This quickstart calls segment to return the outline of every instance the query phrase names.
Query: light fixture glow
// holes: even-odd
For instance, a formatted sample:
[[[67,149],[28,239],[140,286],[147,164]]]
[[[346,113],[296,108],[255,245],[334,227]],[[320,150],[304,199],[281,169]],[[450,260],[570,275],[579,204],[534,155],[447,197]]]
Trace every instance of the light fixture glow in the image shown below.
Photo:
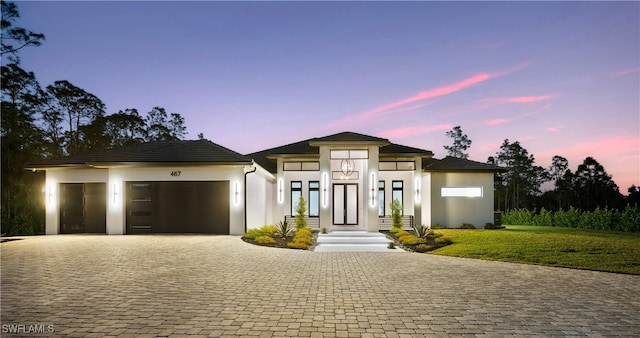
[[[119,192],[118,189],[118,185],[117,183],[113,183],[113,192],[112,190],[113,199],[112,203],[115,205],[117,204]]]
[[[441,190],[441,196],[444,197],[482,197],[483,195],[482,187],[442,187]]]
[[[284,182],[282,178],[279,178],[277,182],[277,195],[278,203],[280,203],[280,204],[284,202]]]
[[[53,183],[52,185],[51,183],[46,185],[46,189],[47,203],[49,205],[53,205],[55,200],[54,197],[55,197],[55,193]]]
[[[235,181],[234,184],[234,204],[237,205],[239,204],[240,200],[240,185],[238,181]]]
[[[328,205],[329,193],[328,189],[329,183],[329,178],[328,173],[324,172],[323,174],[322,172],[322,207],[327,209]]]
[[[414,184],[415,192],[415,202],[418,203],[421,201],[421,178],[419,177],[418,176],[415,180]]]
[[[370,207],[375,208],[376,206],[377,200],[376,202],[377,194],[377,183],[375,171],[370,174],[370,180],[369,185],[370,189],[370,198],[369,196],[370,203]]]

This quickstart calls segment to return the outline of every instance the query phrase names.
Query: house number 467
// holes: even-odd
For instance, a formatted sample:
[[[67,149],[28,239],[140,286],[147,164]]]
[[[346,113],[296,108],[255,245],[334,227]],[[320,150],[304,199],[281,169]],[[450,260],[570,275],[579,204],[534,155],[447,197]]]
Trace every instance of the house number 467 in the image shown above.
[[[181,175],[181,171],[173,171],[169,174],[172,175],[170,176],[177,177]]]

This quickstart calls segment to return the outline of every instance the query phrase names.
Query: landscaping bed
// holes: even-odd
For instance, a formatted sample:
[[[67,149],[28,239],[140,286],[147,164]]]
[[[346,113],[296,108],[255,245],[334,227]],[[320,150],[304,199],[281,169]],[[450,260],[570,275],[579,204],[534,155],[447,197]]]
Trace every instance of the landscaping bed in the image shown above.
[[[389,239],[393,240],[394,245],[402,248],[407,251],[418,252],[422,253],[438,249],[453,243],[448,237],[443,236],[443,234],[439,232],[435,232],[425,227],[415,228],[414,231],[406,231],[399,228],[393,228],[389,231],[382,231]]]
[[[250,229],[242,238],[242,240],[248,243],[256,245],[281,248],[308,250],[315,244],[315,235],[311,228],[305,227],[295,228],[291,227],[286,223],[281,222],[277,225],[272,225],[266,226],[256,229]]]

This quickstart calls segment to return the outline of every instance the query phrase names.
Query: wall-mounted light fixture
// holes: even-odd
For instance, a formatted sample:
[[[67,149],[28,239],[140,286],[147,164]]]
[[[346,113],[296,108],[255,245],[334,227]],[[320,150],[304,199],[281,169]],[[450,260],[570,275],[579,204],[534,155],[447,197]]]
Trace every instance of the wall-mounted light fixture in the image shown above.
[[[377,189],[377,183],[375,171],[370,174],[369,190],[370,194],[369,198],[370,202],[370,206],[371,208],[375,208],[376,207]]]
[[[54,204],[55,200],[55,196],[54,185],[51,183],[50,183],[46,185],[46,192],[47,204],[50,206]]]
[[[415,193],[415,202],[418,203],[421,201],[421,179],[422,178],[418,177],[416,178],[415,179],[414,185]]]
[[[284,203],[284,180],[281,178],[279,178],[277,182],[277,195],[278,203]]]
[[[234,184],[234,204],[237,205],[239,204],[240,200],[240,185],[238,181],[235,181]]]
[[[322,185],[321,190],[322,188],[322,205],[323,209],[328,207],[329,195],[329,178],[328,173],[324,172],[323,174],[322,172]]]
[[[119,193],[118,189],[118,185],[117,183],[113,183],[113,188],[112,192],[113,198],[112,202],[115,206],[117,204],[118,200]]]

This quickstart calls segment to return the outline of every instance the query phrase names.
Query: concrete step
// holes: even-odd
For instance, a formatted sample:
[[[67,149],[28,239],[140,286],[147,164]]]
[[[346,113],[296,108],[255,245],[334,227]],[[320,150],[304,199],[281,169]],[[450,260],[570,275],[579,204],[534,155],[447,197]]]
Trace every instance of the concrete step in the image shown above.
[[[403,252],[403,250],[398,248],[394,249],[388,249],[388,245],[391,241],[384,235],[380,233],[361,231],[334,231],[330,233],[318,235],[314,251],[319,252]]]

